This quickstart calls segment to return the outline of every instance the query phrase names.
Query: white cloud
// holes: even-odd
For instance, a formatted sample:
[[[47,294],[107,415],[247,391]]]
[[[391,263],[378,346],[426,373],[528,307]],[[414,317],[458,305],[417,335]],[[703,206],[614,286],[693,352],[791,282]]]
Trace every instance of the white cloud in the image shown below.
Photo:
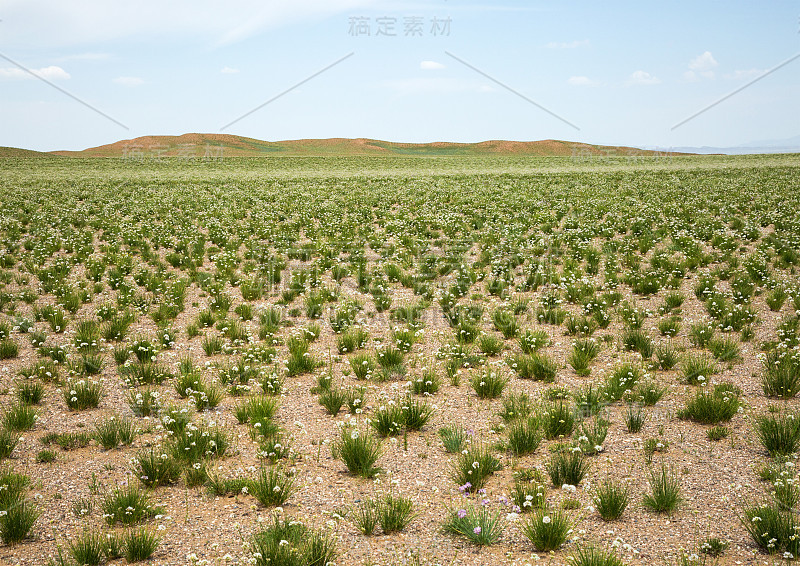
[[[659,84],[661,80],[647,72],[639,70],[631,74],[626,84],[631,85],[650,85]]]
[[[689,69],[695,71],[708,71],[718,66],[718,62],[714,58],[711,52],[707,51],[700,55],[699,55],[690,61],[689,65]]]
[[[226,66],[222,68],[220,72],[224,74],[238,74],[240,70]]]
[[[760,69],[750,69],[748,70],[737,70],[733,73],[724,75],[725,80],[726,79],[740,80],[747,79],[752,79],[757,77],[767,71]]]
[[[138,86],[144,83],[146,81],[139,77],[124,76],[113,79],[113,82],[120,85],[128,87],[133,87]]]
[[[706,51],[693,59],[688,63],[689,70],[683,73],[683,80],[693,82],[703,79],[713,79],[715,75],[713,69],[718,66],[718,62],[714,58],[710,51]]]
[[[425,60],[420,62],[420,69],[425,70],[440,70],[446,68],[444,64],[434,61]]]
[[[49,80],[65,80],[71,77],[65,70],[58,66],[50,65],[52,66],[45,67],[38,69],[30,69],[31,72],[37,76]],[[35,77],[28,72],[16,67],[0,68],[0,79],[34,79]]]
[[[569,42],[550,42],[545,45],[546,48],[551,49],[572,49],[582,47],[586,47],[590,45],[588,38],[584,40],[577,40]]]
[[[573,86],[597,86],[599,83],[585,76],[571,76],[567,81],[567,83]]]

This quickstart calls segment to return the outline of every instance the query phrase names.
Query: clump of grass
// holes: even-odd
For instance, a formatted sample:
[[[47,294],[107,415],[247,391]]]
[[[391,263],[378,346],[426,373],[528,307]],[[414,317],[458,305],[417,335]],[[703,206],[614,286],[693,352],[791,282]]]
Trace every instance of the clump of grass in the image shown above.
[[[643,427],[646,420],[646,414],[645,414],[642,406],[630,403],[628,406],[627,412],[625,416],[625,421],[626,427],[629,433],[635,433],[640,432]]]
[[[132,525],[143,521],[163,512],[163,508],[153,506],[149,494],[134,485],[125,487],[115,488],[110,492],[104,495],[101,505],[105,519],[108,525],[112,526],[117,523],[125,525]]]
[[[662,319],[658,322],[657,327],[659,331],[662,336],[671,337],[676,336],[681,327],[680,320],[678,317],[670,317]]]
[[[730,432],[728,428],[724,426],[718,425],[710,428],[706,431],[707,437],[710,441],[720,441],[728,436]]]
[[[614,481],[607,479],[594,489],[593,498],[594,505],[601,517],[605,521],[613,521],[619,518],[627,507],[630,499],[630,491],[629,487]]]
[[[33,428],[38,418],[38,413],[36,409],[29,405],[21,403],[17,403],[6,408],[2,416],[3,427],[8,431],[26,431]]]
[[[735,338],[715,338],[708,342],[708,348],[714,357],[721,362],[729,362],[737,360],[741,358],[741,353],[739,345]]]
[[[471,493],[483,488],[492,474],[503,468],[499,459],[491,453],[488,447],[479,443],[473,443],[461,452],[451,464],[451,472],[450,476],[462,491]]]
[[[3,509],[4,513],[0,517],[0,538],[7,546],[12,546],[22,542],[27,538],[33,526],[41,514],[41,512],[36,505],[29,500],[21,496],[20,498],[12,502],[7,508]]]
[[[277,466],[268,468],[262,467],[256,477],[247,482],[248,491],[263,505],[267,507],[271,507],[283,505],[297,490],[294,478],[290,475],[280,466]]]
[[[358,327],[349,328],[337,337],[337,351],[341,354],[345,354],[353,352],[357,350],[365,348],[369,340],[369,333],[362,328]]]
[[[104,558],[103,547],[103,538],[100,534],[90,531],[85,531],[68,542],[67,549],[69,553],[77,564],[84,566],[98,566]]]
[[[376,366],[375,361],[372,355],[365,353],[352,356],[349,360],[349,362],[354,375],[358,380],[364,380],[369,379],[375,370]]]
[[[800,418],[794,413],[781,412],[776,414],[770,414],[757,417],[755,423],[756,434],[762,445],[772,457],[786,456],[796,453],[800,448]]]
[[[331,450],[333,457],[342,459],[351,474],[367,478],[373,478],[380,470],[375,464],[382,451],[380,441],[370,434],[362,432],[358,429],[352,428],[343,428],[340,437],[333,444]]]
[[[30,381],[26,380],[19,383],[17,387],[17,397],[20,403],[26,405],[38,405],[43,399],[45,392],[44,386],[39,381]]]
[[[447,453],[457,453],[461,452],[468,438],[467,434],[461,426],[457,425],[449,425],[439,429],[438,434]]]
[[[629,351],[634,351],[640,353],[643,358],[647,359],[651,358],[654,350],[654,347],[651,339],[647,333],[640,329],[635,328],[626,329],[622,339],[624,348]]]
[[[509,423],[518,419],[523,419],[529,416],[533,409],[533,405],[529,396],[524,393],[513,393],[503,399],[503,410],[498,414],[504,422]]]
[[[434,367],[423,371],[422,375],[421,375],[412,381],[412,393],[419,395],[430,396],[438,392],[442,383]]]
[[[558,367],[557,363],[550,357],[545,354],[534,353],[530,355],[519,355],[511,356],[508,360],[508,364],[517,374],[521,379],[531,379],[548,383],[552,383],[555,379],[557,373]]]
[[[376,512],[378,521],[384,534],[390,534],[404,530],[411,522],[415,517],[412,499],[391,494],[387,494],[375,501]]]
[[[800,365],[793,363],[789,363],[782,361],[775,363],[769,363],[769,357],[760,378],[763,391],[767,396],[776,398],[789,399],[797,395],[800,390]]]
[[[647,379],[649,380],[638,382],[636,390],[636,397],[641,401],[644,406],[652,406],[659,402],[670,388],[661,385],[653,379]]]
[[[555,401],[544,403],[539,412],[540,423],[546,438],[551,440],[570,436],[574,430],[575,422],[575,416],[571,403],[564,399],[560,399]]]
[[[606,399],[611,402],[617,401],[632,390],[638,383],[642,376],[642,371],[637,367],[629,363],[623,363],[615,369],[611,376],[607,380],[603,389]]]
[[[549,338],[547,332],[543,330],[527,330],[519,337],[518,342],[523,353],[529,355],[546,346],[549,342]]]
[[[96,424],[92,436],[104,449],[109,450],[117,448],[120,445],[130,445],[135,436],[135,425],[133,421],[127,418],[121,418],[117,416],[112,416]]]
[[[521,472],[515,473],[514,487],[511,493],[512,501],[520,508],[521,512],[526,512],[536,509],[544,508],[546,501],[546,495],[547,487],[545,483],[543,475],[537,470],[531,473],[528,469]]]
[[[662,465],[659,471],[650,470],[648,480],[651,492],[643,496],[643,504],[655,512],[671,514],[682,501],[682,497],[680,493],[680,486],[678,478],[676,474],[668,469],[666,465]]]
[[[530,518],[521,527],[524,535],[533,545],[538,552],[547,552],[557,550],[566,542],[573,525],[567,514],[560,510],[546,509],[541,509],[533,512]]]
[[[486,356],[491,357],[499,355],[505,348],[503,341],[492,335],[484,334],[478,338],[478,346],[481,352],[485,354]]]
[[[507,431],[508,437],[507,443],[510,451],[517,456],[531,454],[536,451],[540,444],[543,436],[541,430],[538,419],[534,416],[524,420],[519,420],[510,426]]]
[[[170,485],[176,483],[180,477],[182,470],[180,463],[165,451],[153,448],[141,451],[137,454],[134,466],[134,472],[142,483],[148,487],[154,487],[164,485]]]
[[[678,354],[674,347],[668,344],[656,346],[655,350],[656,368],[666,371],[670,370],[678,364],[679,360]]]
[[[151,530],[145,527],[139,527],[141,528],[128,530],[122,537],[121,545],[123,555],[128,563],[133,563],[148,560],[154,554],[160,543],[160,538],[155,535]]]
[[[14,432],[4,427],[0,429],[0,461],[10,456],[19,442],[19,435]]]
[[[576,442],[576,446],[580,447],[582,453],[586,456],[596,455],[604,449],[603,444],[607,435],[610,423],[608,420],[599,416],[595,416],[591,421],[585,420],[581,422]]]
[[[574,342],[572,351],[567,361],[579,376],[585,376],[590,374],[589,364],[599,355],[600,349],[600,345],[593,339],[581,339]]]
[[[626,564],[614,550],[609,551],[605,551],[591,544],[586,546],[577,546],[568,559],[571,566],[626,566]]]
[[[476,374],[470,379],[470,384],[480,399],[494,399],[502,395],[503,390],[509,382],[509,379],[498,374],[495,371],[486,369]]]
[[[736,414],[740,405],[740,390],[729,384],[720,384],[711,389],[707,388],[697,392],[695,396],[688,401],[685,408],[678,413],[679,418],[689,419],[704,424],[715,424],[728,421]]]
[[[580,483],[590,467],[589,460],[585,458],[579,449],[568,449],[554,453],[547,465],[547,471],[551,479],[553,485],[559,487],[565,484],[572,485],[577,485]]]
[[[712,324],[700,322],[695,324],[690,327],[689,338],[693,344],[700,348],[706,347],[714,337],[715,331]]]
[[[496,543],[502,535],[505,525],[501,512],[491,513],[486,506],[475,507],[471,504],[459,509],[450,509],[444,525],[445,531],[465,538],[473,544],[481,546],[490,545]]]
[[[103,385],[101,381],[88,378],[77,380],[71,379],[67,381],[63,390],[63,395],[68,408],[77,411],[98,407],[100,401],[104,393]]]
[[[274,516],[272,524],[253,534],[249,542],[255,566],[273,566],[277,564],[289,566],[302,566],[307,565],[322,566],[334,562],[338,555],[335,539],[331,536],[310,529],[298,521],[286,521]]]
[[[748,532],[755,543],[761,548],[771,554],[787,552],[796,557],[800,547],[800,541],[797,536],[798,527],[793,511],[783,510],[778,502],[767,502],[760,505],[753,505],[744,508],[743,515],[740,519],[744,527]]]
[[[690,385],[702,385],[706,384],[711,376],[717,373],[718,369],[714,362],[710,360],[705,356],[701,355],[689,355],[685,360],[682,367],[682,373],[685,382]]]

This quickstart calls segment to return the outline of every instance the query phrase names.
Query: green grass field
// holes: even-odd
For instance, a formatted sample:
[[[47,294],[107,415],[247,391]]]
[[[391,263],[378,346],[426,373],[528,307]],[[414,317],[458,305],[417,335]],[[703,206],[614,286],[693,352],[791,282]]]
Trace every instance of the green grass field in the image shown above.
[[[64,564],[85,563],[95,544],[99,561],[152,554],[154,563],[407,564],[421,563],[528,564],[533,553],[579,564],[600,545],[628,564],[734,564],[798,555],[796,506],[800,493],[793,464],[800,445],[800,279],[800,156],[542,158],[426,156],[398,157],[273,157],[143,161],[54,157],[0,159],[0,482],[0,534],[3,558]]]

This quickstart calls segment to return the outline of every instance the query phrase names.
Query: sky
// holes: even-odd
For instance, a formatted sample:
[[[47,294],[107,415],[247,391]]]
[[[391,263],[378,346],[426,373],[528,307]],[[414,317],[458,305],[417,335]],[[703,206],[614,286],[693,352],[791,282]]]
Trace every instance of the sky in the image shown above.
[[[406,142],[556,139],[642,147],[731,146],[764,140],[779,140],[800,136],[800,0],[627,2],[475,0],[388,1],[380,0],[140,0],[131,3],[102,0],[0,0],[0,145],[40,150],[81,149],[145,135],[177,135],[188,132],[225,133],[272,141],[303,138],[360,137]]]

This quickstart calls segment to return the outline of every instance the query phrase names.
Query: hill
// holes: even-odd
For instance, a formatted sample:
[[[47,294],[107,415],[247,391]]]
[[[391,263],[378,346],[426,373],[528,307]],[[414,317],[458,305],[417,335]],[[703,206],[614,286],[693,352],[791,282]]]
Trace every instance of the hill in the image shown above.
[[[49,153],[12,147],[6,147],[0,146],[0,158],[33,158],[52,157],[53,154]]]
[[[523,141],[492,140],[476,143],[435,142],[429,143],[400,143],[362,138],[352,139],[342,138],[289,140],[273,142],[226,134],[210,134],[188,133],[178,136],[145,136],[78,151],[53,151],[54,155],[80,157],[113,157],[150,158],[158,156],[169,157],[219,157],[282,155],[305,155],[312,156],[329,155],[346,156],[369,155],[462,155],[577,156],[602,155],[621,156],[638,155],[645,156],[658,153],[631,147],[603,146],[559,140]]]

